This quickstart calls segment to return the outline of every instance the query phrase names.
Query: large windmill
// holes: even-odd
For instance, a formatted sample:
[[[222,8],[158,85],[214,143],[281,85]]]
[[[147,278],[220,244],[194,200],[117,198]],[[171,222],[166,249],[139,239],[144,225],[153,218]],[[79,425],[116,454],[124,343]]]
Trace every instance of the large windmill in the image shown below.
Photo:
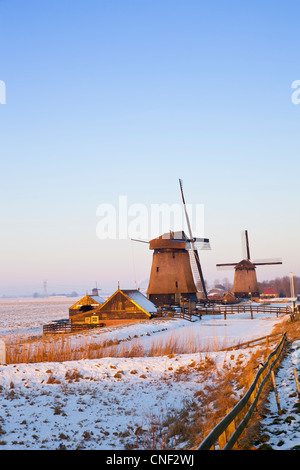
[[[197,292],[207,301],[207,294],[198,251],[205,249],[210,249],[209,239],[205,238],[194,238],[192,233],[183,193],[182,181],[179,179],[182,199],[189,232],[189,236],[186,235],[184,231],[171,231],[149,241],[149,250],[154,250],[153,254],[151,272],[147,292],[148,297],[156,306],[179,304],[184,301],[188,301],[197,302]]]
[[[267,265],[275,265],[282,264],[282,261],[280,259],[272,260],[259,260],[252,262],[250,260],[250,252],[248,234],[246,229],[243,233],[244,239],[244,259],[237,263],[225,263],[215,265],[219,268],[234,267],[235,271],[233,289],[233,294],[238,298],[259,297],[259,292],[256,274],[256,266]]]

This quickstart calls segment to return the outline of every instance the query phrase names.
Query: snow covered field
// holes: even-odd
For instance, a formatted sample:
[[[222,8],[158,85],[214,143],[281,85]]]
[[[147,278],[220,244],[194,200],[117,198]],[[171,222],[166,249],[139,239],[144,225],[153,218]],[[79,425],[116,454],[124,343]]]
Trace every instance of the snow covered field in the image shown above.
[[[183,320],[166,320],[146,321],[133,325],[93,331],[96,340],[113,339],[132,341],[136,335],[147,350],[154,341],[161,339],[167,340],[168,335],[177,335],[178,339],[188,337],[193,339],[199,351],[193,354],[178,354],[174,356],[122,358],[118,357],[50,363],[0,365],[0,449],[105,449],[116,450],[123,449],[136,439],[136,430],[143,429],[145,437],[155,423],[161,422],[171,413],[183,408],[188,400],[193,398],[195,393],[214,383],[215,376],[207,377],[192,367],[209,357],[215,362],[216,370],[221,369],[228,363],[234,363],[238,358],[241,368],[246,364],[250,356],[250,350],[218,352],[215,345],[227,346],[270,334],[275,324],[283,320],[267,314],[257,315],[252,320],[240,314],[227,316],[226,320],[219,316],[211,316],[194,323]],[[43,324],[55,319],[68,318],[68,309],[76,299],[35,300],[28,299],[17,302],[2,299],[0,303],[0,339],[4,340],[9,335],[22,333],[41,334]],[[189,367],[189,374],[178,374],[182,370]],[[207,348],[208,343],[212,346],[210,352],[200,352]]]

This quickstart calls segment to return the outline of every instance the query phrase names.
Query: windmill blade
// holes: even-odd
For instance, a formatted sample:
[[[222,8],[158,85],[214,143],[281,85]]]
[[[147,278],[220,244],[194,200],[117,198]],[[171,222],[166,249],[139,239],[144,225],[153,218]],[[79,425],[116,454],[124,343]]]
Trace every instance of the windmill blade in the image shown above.
[[[191,243],[193,243],[193,237],[190,223],[189,219],[185,202],[185,200],[183,192],[182,180],[180,178],[179,180],[180,186],[182,199],[185,213],[187,223],[188,227],[189,234]]]
[[[194,244],[197,250],[211,250],[211,248],[210,244],[209,239],[205,238],[195,238],[194,240]]]
[[[283,264],[281,258],[275,258],[271,259],[262,259],[253,261],[253,264],[256,265],[274,265]]]
[[[141,240],[139,239],[135,239],[131,238],[131,241],[134,241],[148,244],[151,242],[148,241]]]
[[[218,271],[223,270],[231,270],[239,263],[226,263],[224,264],[216,264],[217,269]]]
[[[211,245],[210,247],[209,239],[199,238],[194,238],[193,243],[194,241],[194,246],[198,252],[198,250],[211,250]],[[187,250],[191,249],[191,241],[189,240],[187,240],[186,244],[186,248]]]
[[[197,265],[195,256],[194,251],[190,248],[188,250],[192,272],[195,284],[197,288],[197,291],[201,291],[202,287],[202,284],[201,277],[200,277]]]
[[[190,223],[186,207],[185,200],[183,192],[182,180],[180,178],[179,180],[180,188],[186,219],[190,238],[191,248],[193,250],[196,263],[199,274],[201,281],[203,291],[206,299],[208,298],[204,279],[201,266],[199,257],[198,252],[194,245],[194,237],[193,237]]]
[[[249,231],[245,230],[241,232],[242,246],[243,258],[246,259],[250,260],[250,250],[249,243],[248,232]]]
[[[239,263],[224,263],[220,264],[220,263],[215,265],[218,267],[231,266],[235,266]]]

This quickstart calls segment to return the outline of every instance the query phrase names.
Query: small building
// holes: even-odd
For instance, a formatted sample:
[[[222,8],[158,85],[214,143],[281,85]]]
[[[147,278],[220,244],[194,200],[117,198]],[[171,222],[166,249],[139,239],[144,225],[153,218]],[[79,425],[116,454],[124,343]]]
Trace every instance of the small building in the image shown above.
[[[265,287],[262,294],[261,293],[260,298],[265,299],[275,298],[279,297],[279,295],[277,291],[272,287]]]
[[[79,318],[78,316],[82,315],[83,317],[86,312],[90,312],[95,309],[101,306],[105,301],[103,298],[98,295],[90,295],[86,294],[85,296],[78,301],[72,306],[70,307],[69,312],[69,318],[72,319],[75,315]]]
[[[234,304],[238,302],[238,301],[235,296],[234,296],[232,292],[227,292],[224,296],[222,300],[222,303],[225,304]]]
[[[119,289],[110,297],[106,301],[92,309],[82,311],[78,310],[76,315],[70,316],[71,321],[76,323],[107,324],[115,324],[130,320],[137,320],[150,319],[157,309],[153,303],[138,290],[123,290]]]
[[[225,294],[225,291],[226,290],[215,287],[211,289],[210,289],[207,294],[210,301],[222,300],[223,299]]]

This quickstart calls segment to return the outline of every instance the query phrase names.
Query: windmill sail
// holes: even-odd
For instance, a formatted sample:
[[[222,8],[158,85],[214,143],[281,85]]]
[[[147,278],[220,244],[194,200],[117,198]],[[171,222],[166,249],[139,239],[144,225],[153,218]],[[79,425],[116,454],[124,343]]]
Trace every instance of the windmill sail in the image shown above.
[[[201,266],[197,248],[196,248],[195,244],[195,240],[193,236],[186,206],[183,191],[182,181],[183,180],[179,179],[180,189],[186,218],[190,239],[191,247],[190,252],[191,250],[190,258],[192,258],[191,254],[192,255],[193,255],[196,266],[196,268],[194,267],[195,272],[196,270],[197,268],[198,274],[198,275],[195,280],[196,280],[196,287],[198,288],[197,282],[197,278],[199,279],[200,277],[200,284],[198,280],[198,283],[202,289],[205,297],[207,300],[207,293]],[[193,271],[193,267],[194,263],[192,264],[191,262],[192,269]]]
[[[281,258],[278,258],[274,259],[269,259],[271,260],[263,259],[253,261],[253,264],[256,265],[273,265],[282,264],[282,260]]]
[[[202,283],[198,268],[195,257],[194,251],[191,249],[189,249],[188,252],[189,254],[191,267],[194,279],[195,284],[198,292],[202,290]]]

